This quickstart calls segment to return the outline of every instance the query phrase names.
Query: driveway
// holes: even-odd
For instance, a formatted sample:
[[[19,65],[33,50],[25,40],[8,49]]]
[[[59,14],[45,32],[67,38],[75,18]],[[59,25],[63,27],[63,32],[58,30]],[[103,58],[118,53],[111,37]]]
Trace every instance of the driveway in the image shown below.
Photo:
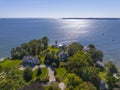
[[[39,67],[43,68],[47,68],[46,67],[45,65],[41,65],[37,66],[37,65],[31,69],[33,70],[33,71],[39,68]],[[23,67],[23,66],[18,69],[22,70],[25,70],[26,67]]]
[[[49,82],[49,83],[53,81],[56,81],[54,74],[54,71],[49,67],[47,68],[48,70]]]
[[[64,86],[66,85],[62,82],[59,83],[59,88],[62,90],[64,90],[66,86]]]

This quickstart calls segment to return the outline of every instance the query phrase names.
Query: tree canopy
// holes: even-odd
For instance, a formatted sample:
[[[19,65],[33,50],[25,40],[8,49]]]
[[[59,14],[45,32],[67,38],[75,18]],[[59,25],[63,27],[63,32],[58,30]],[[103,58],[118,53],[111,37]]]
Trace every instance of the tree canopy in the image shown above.
[[[26,82],[30,81],[32,78],[32,74],[33,74],[32,70],[30,66],[26,66],[28,67],[24,70],[23,76]]]
[[[95,87],[99,90],[101,82],[101,80],[98,73],[99,73],[99,71],[96,67],[90,66],[88,67],[83,67],[81,70],[81,75],[80,75],[83,80],[87,82],[91,82],[94,86],[97,86]]]
[[[22,74],[24,73],[20,72],[22,71],[16,70],[16,68],[13,68],[13,70],[12,68],[6,76],[5,78],[4,76],[4,80],[0,81],[0,90],[15,90],[19,89],[25,85],[26,83],[24,79],[23,80],[23,75]]]
[[[19,90],[45,90],[39,78],[38,77],[35,81],[30,84],[25,86],[21,89]]]
[[[61,90],[58,85],[58,82],[54,81],[53,80],[50,84],[50,86],[48,90]]]
[[[101,61],[102,63],[103,57],[103,53],[99,50],[94,49],[90,49],[88,53],[93,60],[95,64],[97,61]]]
[[[68,61],[65,66],[68,72],[70,72],[75,73],[79,75],[80,73],[80,69],[83,67],[88,66],[92,66],[93,65],[93,61],[92,60],[85,52],[81,51],[82,52],[78,52],[74,55],[73,56],[73,57],[68,58]]]
[[[72,73],[70,74],[68,74],[67,78],[65,80],[67,87],[68,88],[71,90],[79,86],[80,84],[81,82],[82,84],[82,79],[74,74]]]
[[[0,74],[2,71],[2,66],[0,64]]]
[[[73,56],[76,52],[81,51],[83,49],[83,45],[79,44],[81,43],[75,42],[71,44],[67,47],[67,51],[69,56]]]
[[[92,83],[88,82],[84,82],[80,84],[77,88],[77,90],[98,90],[96,88]]]
[[[21,44],[21,46],[14,48],[11,50],[11,57],[14,59],[22,59],[24,56],[29,55],[36,56],[34,55],[39,55],[41,51],[45,50],[46,48],[47,50],[49,39],[46,37],[41,38],[43,39],[38,39],[37,41],[37,39],[29,41],[31,42]]]
[[[118,70],[115,64],[111,61],[110,61],[106,63],[107,69],[109,75],[113,75],[114,73],[118,73]]]

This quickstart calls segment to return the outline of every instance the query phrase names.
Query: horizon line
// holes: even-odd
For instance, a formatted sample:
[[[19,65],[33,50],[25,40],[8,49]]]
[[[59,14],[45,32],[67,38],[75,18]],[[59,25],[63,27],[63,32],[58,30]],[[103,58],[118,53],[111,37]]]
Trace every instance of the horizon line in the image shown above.
[[[101,19],[120,19],[120,17],[0,17],[0,19],[18,19],[16,18],[20,19],[19,18],[23,19],[21,18],[26,19],[24,18],[28,19],[26,18],[31,19],[33,18],[34,19],[40,19],[38,18],[43,19],[41,18],[45,19],[43,18],[54,19],[98,19],[96,18]]]

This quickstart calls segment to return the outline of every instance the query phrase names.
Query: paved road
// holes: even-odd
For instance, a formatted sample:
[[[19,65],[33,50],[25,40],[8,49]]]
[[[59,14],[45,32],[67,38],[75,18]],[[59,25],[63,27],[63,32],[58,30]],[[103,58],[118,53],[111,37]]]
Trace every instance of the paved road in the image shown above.
[[[49,67],[47,68],[48,70],[49,82],[49,83],[53,81],[56,81],[54,74],[54,71]]]
[[[46,67],[45,65],[41,65],[37,66],[37,65],[33,68],[32,69],[33,71],[39,68],[39,67],[43,68],[47,68]],[[24,66],[20,67],[20,70],[23,70],[27,67],[22,67]]]
[[[64,86],[66,85],[62,82],[59,83],[59,88],[62,90],[64,90],[66,86]]]

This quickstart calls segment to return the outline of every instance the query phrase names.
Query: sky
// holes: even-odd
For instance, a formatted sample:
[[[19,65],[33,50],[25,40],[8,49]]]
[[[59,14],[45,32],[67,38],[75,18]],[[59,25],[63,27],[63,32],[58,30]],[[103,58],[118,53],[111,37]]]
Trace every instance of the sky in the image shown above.
[[[107,17],[120,18],[120,0],[0,0],[0,18],[27,18],[33,17],[31,18],[55,18],[72,17],[80,17],[84,18],[89,17]]]

